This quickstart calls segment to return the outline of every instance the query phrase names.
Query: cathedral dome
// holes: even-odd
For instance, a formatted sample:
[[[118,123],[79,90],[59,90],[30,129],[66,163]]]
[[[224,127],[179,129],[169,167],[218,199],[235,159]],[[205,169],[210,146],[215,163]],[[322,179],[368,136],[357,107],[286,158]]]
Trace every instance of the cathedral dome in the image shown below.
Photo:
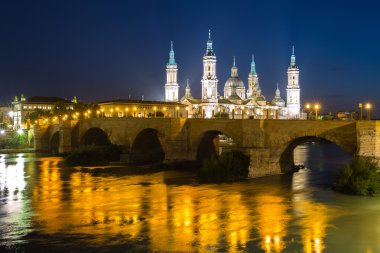
[[[231,77],[226,81],[225,86],[226,87],[233,87],[237,88],[241,87],[244,88],[244,84],[242,80],[238,77]]]

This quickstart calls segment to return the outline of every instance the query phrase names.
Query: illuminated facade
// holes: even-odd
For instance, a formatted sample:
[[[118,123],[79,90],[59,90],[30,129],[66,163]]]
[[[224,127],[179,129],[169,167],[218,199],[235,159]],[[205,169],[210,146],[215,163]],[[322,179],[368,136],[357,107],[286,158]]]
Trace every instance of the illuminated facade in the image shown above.
[[[246,118],[265,119],[300,119],[304,118],[300,110],[300,99],[299,70],[295,61],[294,46],[291,57],[291,63],[288,69],[288,83],[286,91],[287,100],[282,99],[278,83],[276,89],[274,98],[268,102],[262,94],[256,69],[254,58],[252,55],[251,68],[248,77],[248,87],[247,90],[243,82],[238,75],[238,68],[234,57],[233,64],[231,71],[231,76],[225,83],[222,96],[218,92],[218,81],[216,69],[216,64],[217,60],[213,48],[210,31],[209,30],[206,52],[203,58],[203,74],[201,82],[202,93],[200,99],[195,99],[191,96],[189,83],[187,84],[185,96],[181,98],[181,102],[187,106],[189,117],[196,118],[231,118],[242,119]],[[168,102],[168,96],[167,89],[165,86],[165,98]],[[177,73],[177,65],[175,65],[175,73]]]
[[[12,113],[13,119],[14,129],[26,129],[30,128],[33,124],[29,119],[29,115],[37,110],[48,111],[52,112],[55,106],[59,103],[66,107],[67,110],[74,110],[74,102],[62,98],[56,97],[49,97],[37,96],[26,99],[22,94],[19,101],[17,95],[12,103],[13,110]],[[73,99],[76,100],[76,98]]]
[[[98,117],[117,117],[121,118],[126,117],[128,118],[133,117],[143,118],[166,117],[170,117],[174,118],[179,117],[187,117],[186,105],[176,102],[149,101],[133,100],[112,100],[110,101],[99,102],[99,111],[97,111]]]

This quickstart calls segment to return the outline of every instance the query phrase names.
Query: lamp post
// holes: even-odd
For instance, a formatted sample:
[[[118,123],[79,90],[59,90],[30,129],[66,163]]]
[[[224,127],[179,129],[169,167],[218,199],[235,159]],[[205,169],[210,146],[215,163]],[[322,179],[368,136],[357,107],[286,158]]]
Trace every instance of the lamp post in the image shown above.
[[[359,112],[360,114],[359,119],[362,120],[363,112],[363,107],[362,103],[359,103],[358,107],[359,105]]]
[[[315,107],[316,116],[316,120],[318,120],[318,111],[320,108],[319,104],[316,104]]]
[[[157,108],[155,107],[153,107],[154,113],[154,118],[156,118],[156,112]]]
[[[127,119],[128,115],[129,108],[125,108],[126,113],[125,114]]]
[[[163,108],[164,113],[164,117],[166,117],[166,107]]]
[[[179,116],[179,107],[177,105],[176,110],[176,115],[178,119]]]
[[[100,111],[98,110],[96,111],[97,117],[98,119],[99,117]]]
[[[99,111],[101,111],[101,117],[104,117],[104,109],[103,108]]]
[[[367,120],[370,120],[370,112],[372,105],[369,103],[367,103],[366,106],[366,116]]]
[[[133,115],[134,115],[135,118],[136,116],[136,109],[138,108],[134,107],[133,109],[134,111]]]
[[[310,112],[310,107],[311,107],[309,103],[308,104],[307,103],[305,107],[306,107],[307,116],[307,120],[309,120]]]

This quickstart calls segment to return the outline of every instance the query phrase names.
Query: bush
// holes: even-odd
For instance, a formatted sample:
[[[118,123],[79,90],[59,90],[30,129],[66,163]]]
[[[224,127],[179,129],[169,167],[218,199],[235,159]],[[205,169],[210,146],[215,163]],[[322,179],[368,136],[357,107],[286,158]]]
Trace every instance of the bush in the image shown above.
[[[69,166],[76,166],[80,165],[84,166],[99,165],[107,165],[111,161],[117,161],[120,159],[120,155],[122,151],[122,147],[115,145],[107,145],[105,146],[87,146],[81,147],[68,155],[65,159],[65,164]]]
[[[250,158],[241,151],[234,150],[234,151],[223,152],[219,158],[212,157],[203,161],[203,165],[197,177],[202,181],[214,181],[219,182],[232,181],[247,177],[250,160]]]
[[[351,164],[347,165],[342,169],[338,175],[335,183],[333,189],[339,192],[348,194],[361,195],[365,195],[372,196],[380,192],[380,177],[379,168],[376,160],[371,158],[359,157],[354,157]]]

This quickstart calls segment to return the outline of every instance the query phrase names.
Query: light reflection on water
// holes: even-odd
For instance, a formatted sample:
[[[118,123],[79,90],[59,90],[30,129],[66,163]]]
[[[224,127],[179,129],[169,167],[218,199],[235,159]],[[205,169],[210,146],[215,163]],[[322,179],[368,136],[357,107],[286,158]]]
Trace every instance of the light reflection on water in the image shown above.
[[[0,227],[5,229],[0,235],[0,249],[24,249],[28,251],[40,252],[48,247],[52,251],[91,252],[95,251],[112,252],[311,252],[380,252],[380,200],[376,198],[366,199],[336,194],[329,189],[337,165],[347,162],[349,158],[329,144],[306,144],[295,149],[295,162],[305,164],[307,169],[294,174],[256,179],[230,184],[210,184],[198,185],[194,183],[194,172],[171,171],[145,175],[123,176],[97,176],[60,167],[58,158],[33,158],[32,154],[0,157]],[[352,238],[356,230],[368,234]]]

